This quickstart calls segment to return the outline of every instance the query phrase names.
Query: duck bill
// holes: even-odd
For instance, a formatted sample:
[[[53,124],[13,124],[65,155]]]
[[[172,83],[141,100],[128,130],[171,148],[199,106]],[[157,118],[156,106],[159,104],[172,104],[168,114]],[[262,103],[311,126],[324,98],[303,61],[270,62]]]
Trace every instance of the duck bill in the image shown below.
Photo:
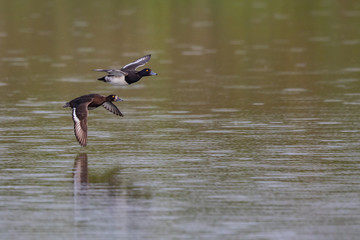
[[[124,100],[118,97],[117,96],[116,101],[124,101]]]
[[[151,76],[158,75],[158,74],[152,71],[150,73]]]

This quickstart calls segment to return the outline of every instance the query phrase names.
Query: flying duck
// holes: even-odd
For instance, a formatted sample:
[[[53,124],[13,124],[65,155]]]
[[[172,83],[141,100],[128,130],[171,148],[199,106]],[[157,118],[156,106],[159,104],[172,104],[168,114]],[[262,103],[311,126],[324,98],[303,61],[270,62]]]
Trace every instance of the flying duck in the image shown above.
[[[72,107],[72,118],[74,122],[74,132],[77,140],[82,147],[85,147],[87,144],[87,132],[88,126],[87,121],[88,115],[88,111],[96,108],[102,105],[106,109],[111,112],[119,116],[124,116],[120,111],[112,102],[123,101],[119,97],[113,94],[108,96],[105,96],[97,94],[87,94],[89,95],[84,95],[74,99],[66,103],[63,107]]]
[[[139,71],[135,71],[138,67],[143,66],[150,60],[151,56],[150,54],[137,59],[137,60],[126,65],[119,70],[120,69],[94,69],[94,71],[101,72],[106,72],[108,75],[105,76],[97,79],[108,83],[110,83],[125,86],[125,85],[129,85],[139,81],[142,77],[149,76],[153,76],[158,74],[154,72],[149,68],[145,68]]]

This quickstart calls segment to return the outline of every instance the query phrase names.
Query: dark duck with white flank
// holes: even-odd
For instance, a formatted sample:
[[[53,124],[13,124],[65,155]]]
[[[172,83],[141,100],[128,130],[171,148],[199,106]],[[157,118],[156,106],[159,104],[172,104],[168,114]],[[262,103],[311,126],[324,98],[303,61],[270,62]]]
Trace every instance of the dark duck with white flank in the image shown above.
[[[124,86],[125,85],[129,85],[139,81],[142,77],[149,76],[158,75],[149,68],[145,68],[140,71],[136,71],[137,67],[143,66],[150,60],[151,56],[150,54],[136,60],[136,61],[130,63],[126,65],[119,70],[120,69],[94,69],[94,71],[101,72],[105,72],[109,75],[107,75],[98,79],[99,80],[106,82]]]
[[[87,121],[88,115],[88,111],[96,108],[102,106],[109,111],[117,115],[122,116],[124,115],[120,111],[112,102],[119,101],[123,101],[118,96],[114,95],[105,96],[97,94],[87,94],[89,95],[84,95],[74,99],[66,103],[63,107],[72,107],[72,118],[74,122],[74,132],[77,140],[81,146],[85,147],[87,144],[87,132],[88,126]]]

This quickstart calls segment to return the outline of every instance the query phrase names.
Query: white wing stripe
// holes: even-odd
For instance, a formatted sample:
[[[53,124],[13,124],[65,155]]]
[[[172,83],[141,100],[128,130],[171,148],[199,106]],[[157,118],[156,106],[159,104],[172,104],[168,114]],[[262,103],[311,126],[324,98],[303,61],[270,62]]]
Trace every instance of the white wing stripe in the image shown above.
[[[141,62],[142,61],[144,61],[147,57],[148,56],[143,56],[145,57],[142,57],[137,60],[122,67],[122,69],[129,67],[127,66],[135,65]],[[143,64],[138,66],[138,67],[146,65],[144,64],[146,63]]]
[[[73,108],[73,113],[72,113],[74,121],[76,122],[76,124],[80,123],[80,121],[76,115],[76,108]]]
[[[87,145],[87,132],[82,129],[82,125],[80,119],[77,117],[76,112],[76,108],[73,108],[72,115],[74,123],[74,130],[76,138],[82,147]]]

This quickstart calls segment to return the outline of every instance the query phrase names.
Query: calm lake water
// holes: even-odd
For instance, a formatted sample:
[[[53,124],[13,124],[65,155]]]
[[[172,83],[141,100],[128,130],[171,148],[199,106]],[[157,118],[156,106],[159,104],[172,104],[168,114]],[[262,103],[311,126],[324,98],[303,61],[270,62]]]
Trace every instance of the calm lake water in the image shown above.
[[[0,1],[0,239],[308,239],[357,239],[360,233],[360,122],[360,1],[285,1],[220,1],[215,0],[193,1],[26,1]],[[101,107],[90,112],[88,146],[82,149],[75,139],[70,109],[61,108],[64,103],[76,97],[89,93],[116,94],[126,101],[115,103],[126,116],[119,118]],[[146,54],[153,54],[147,66],[159,74],[127,87],[118,87],[95,80],[104,75],[91,70],[95,68],[118,68]]]

